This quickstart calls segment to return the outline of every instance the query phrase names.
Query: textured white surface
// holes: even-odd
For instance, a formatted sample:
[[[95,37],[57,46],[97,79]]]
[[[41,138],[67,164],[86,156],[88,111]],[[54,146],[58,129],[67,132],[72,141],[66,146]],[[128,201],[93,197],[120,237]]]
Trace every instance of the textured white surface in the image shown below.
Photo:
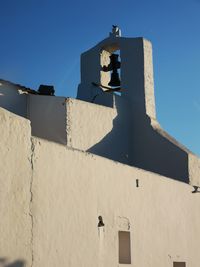
[[[1,135],[0,144],[0,258],[5,258],[11,262],[15,262],[18,260],[26,261],[26,266],[31,266],[32,256],[32,233],[32,226],[30,212],[31,192],[30,194],[31,174],[31,157],[32,153],[31,149],[30,130],[30,122],[7,111],[1,108],[0,109],[0,131]]]
[[[68,125],[68,129],[67,133],[68,137],[71,141],[70,146],[77,149],[83,150],[87,150],[98,143],[112,130],[113,126],[113,121],[117,115],[117,110],[99,105],[97,105],[82,101],[73,99],[67,99],[67,116],[71,118],[67,120]]]
[[[29,121],[1,109],[0,114],[1,139],[0,148],[1,159],[0,164],[0,208],[1,222],[0,233],[1,237],[0,246],[0,256],[7,259],[12,263],[22,259],[26,265],[34,267],[55,266],[83,267],[87,266],[112,267],[118,266],[118,231],[131,231],[131,250],[132,266],[165,267],[172,266],[173,261],[185,261],[188,266],[199,267],[200,257],[199,253],[200,239],[200,217],[199,212],[200,202],[199,193],[191,194],[193,188],[189,185],[139,169],[118,163],[104,158],[51,142],[36,138],[31,138]],[[104,227],[98,228],[98,215],[103,216]],[[136,186],[136,179],[139,179],[139,187]]]
[[[155,103],[154,88],[153,70],[152,47],[151,42],[148,41],[144,39],[143,41],[144,51],[144,84],[145,96],[145,100],[146,114],[150,117],[155,119],[156,117]]]
[[[198,252],[200,243],[200,218],[199,214],[200,200],[199,195],[191,193],[192,187],[186,184],[169,179],[158,175],[121,164],[96,156],[71,149],[67,149],[60,145],[52,144],[42,140],[35,140],[33,196],[34,230],[34,261],[36,267],[49,266],[64,266],[77,267],[94,266],[107,267],[118,266],[118,231],[123,230],[127,231],[130,226],[131,238],[132,266],[145,266],[152,267],[159,266],[163,267],[172,266],[173,261],[186,261],[188,266],[199,267],[200,256]],[[103,217],[105,225],[101,230],[97,228],[99,214]],[[136,187],[136,179],[139,179],[139,187]],[[43,165],[44,161],[48,163]]]
[[[195,155],[191,153],[189,153],[188,156],[188,161],[189,173],[189,177],[190,183],[191,185],[195,185],[200,187],[200,158],[199,158]]]

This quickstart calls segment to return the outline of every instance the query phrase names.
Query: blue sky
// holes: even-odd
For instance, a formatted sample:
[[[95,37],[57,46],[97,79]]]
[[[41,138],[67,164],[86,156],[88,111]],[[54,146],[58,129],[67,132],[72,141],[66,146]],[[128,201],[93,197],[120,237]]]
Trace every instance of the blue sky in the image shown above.
[[[79,1],[57,0],[0,0],[0,78],[5,79],[36,89],[42,84],[51,84],[55,86],[56,95],[75,97],[80,77],[80,54],[108,36],[112,23],[120,26],[123,36],[132,37],[142,36],[150,40],[153,45],[154,75],[157,117],[163,128],[195,153],[200,155],[200,39],[200,0],[120,0],[104,0],[100,1],[90,0]]]

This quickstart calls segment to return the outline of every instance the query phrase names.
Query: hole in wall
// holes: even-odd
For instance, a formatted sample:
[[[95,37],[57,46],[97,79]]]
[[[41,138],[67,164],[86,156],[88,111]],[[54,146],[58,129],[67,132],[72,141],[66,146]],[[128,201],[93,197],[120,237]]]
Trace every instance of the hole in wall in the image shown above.
[[[104,224],[102,216],[98,216],[98,221],[99,219],[98,226],[98,227],[102,227],[106,225]]]

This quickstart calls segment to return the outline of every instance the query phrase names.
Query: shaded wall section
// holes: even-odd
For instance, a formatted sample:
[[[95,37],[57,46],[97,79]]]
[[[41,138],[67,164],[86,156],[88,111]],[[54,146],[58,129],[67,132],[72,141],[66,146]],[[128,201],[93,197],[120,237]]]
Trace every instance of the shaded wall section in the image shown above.
[[[0,81],[0,107],[4,108],[9,111],[13,113],[26,118],[27,116],[27,94],[22,93],[22,91],[20,94],[20,89],[18,90],[17,86],[10,84],[4,84],[4,83]]]
[[[28,94],[28,117],[31,121],[31,125],[32,135],[45,139],[63,144],[66,144],[66,106],[64,97],[58,97],[48,96],[34,95]]]
[[[157,121],[151,119],[147,116],[141,116],[138,114],[133,116],[131,146],[131,159],[132,165],[144,169],[181,181],[188,183],[189,181],[189,176],[188,155],[189,151],[181,145],[161,128]]]

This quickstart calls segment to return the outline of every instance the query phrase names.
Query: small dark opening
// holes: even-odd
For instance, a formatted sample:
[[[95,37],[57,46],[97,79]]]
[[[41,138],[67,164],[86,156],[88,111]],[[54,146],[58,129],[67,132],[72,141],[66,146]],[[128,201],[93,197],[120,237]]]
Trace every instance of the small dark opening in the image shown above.
[[[173,267],[186,267],[186,263],[184,262],[173,262]]]
[[[119,239],[119,263],[122,264],[131,264],[131,247],[130,232],[126,231],[119,231],[118,235]]]

